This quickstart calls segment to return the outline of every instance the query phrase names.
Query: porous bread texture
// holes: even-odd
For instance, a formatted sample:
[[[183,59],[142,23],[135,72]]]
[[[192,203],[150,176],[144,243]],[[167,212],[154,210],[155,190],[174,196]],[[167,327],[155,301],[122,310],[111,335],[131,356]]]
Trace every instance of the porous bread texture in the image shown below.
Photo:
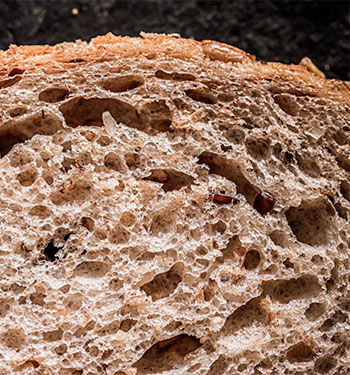
[[[67,43],[55,46],[12,47],[0,55],[0,151],[1,155],[0,232],[1,295],[0,300],[0,374],[89,375],[198,374],[323,374],[344,375],[350,372],[349,328],[350,294],[349,258],[350,238],[350,102],[349,87],[344,82],[325,79],[309,61],[297,66],[258,62],[251,56],[231,46],[209,41],[198,42],[174,36],[143,34],[143,38],[116,37],[110,34],[87,42]],[[276,204],[264,216],[254,206],[263,192],[270,192]],[[212,198],[214,193],[234,197],[231,203],[221,204]]]

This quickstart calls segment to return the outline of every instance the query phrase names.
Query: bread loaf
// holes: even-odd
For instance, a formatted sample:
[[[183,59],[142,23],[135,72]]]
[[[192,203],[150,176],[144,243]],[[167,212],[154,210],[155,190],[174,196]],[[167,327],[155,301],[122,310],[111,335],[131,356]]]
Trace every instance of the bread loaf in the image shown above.
[[[328,79],[306,58],[298,66],[261,62],[235,47],[212,41],[197,42],[174,35],[141,34],[140,38],[119,37],[109,34],[86,42],[79,41],[52,46],[12,46],[6,51],[0,51],[0,164],[1,172],[0,291],[0,374],[87,375],[128,375],[159,374],[176,375],[265,374],[274,375],[349,374],[350,250],[350,98],[349,83]]]

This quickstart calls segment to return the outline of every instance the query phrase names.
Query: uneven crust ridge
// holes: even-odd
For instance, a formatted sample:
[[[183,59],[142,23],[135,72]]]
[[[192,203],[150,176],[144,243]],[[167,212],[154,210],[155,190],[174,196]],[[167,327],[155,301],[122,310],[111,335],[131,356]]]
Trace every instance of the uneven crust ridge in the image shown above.
[[[270,63],[264,64],[255,60],[255,56],[249,54],[237,48],[223,43],[207,40],[200,42],[194,40],[181,38],[177,33],[172,35],[147,33],[141,33],[142,38],[136,38],[117,36],[110,33],[106,35],[93,38],[89,43],[79,40],[74,43],[62,43],[55,46],[42,45],[28,46],[19,46],[11,45],[7,51],[0,51],[0,73],[5,75],[12,70],[12,66],[17,67],[28,68],[50,64],[54,61],[58,63],[81,62],[92,63],[113,60],[117,57],[124,58],[142,55],[151,59],[161,55],[165,55],[174,58],[187,61],[198,61],[209,57],[213,60],[232,63],[243,62],[247,64],[240,74],[254,75],[263,79],[276,78],[277,74],[282,80],[291,81],[295,84],[310,90],[314,90],[316,95],[341,99],[350,100],[349,87],[346,83],[336,80],[326,80],[323,75],[308,59],[299,65],[285,65],[278,63]]]

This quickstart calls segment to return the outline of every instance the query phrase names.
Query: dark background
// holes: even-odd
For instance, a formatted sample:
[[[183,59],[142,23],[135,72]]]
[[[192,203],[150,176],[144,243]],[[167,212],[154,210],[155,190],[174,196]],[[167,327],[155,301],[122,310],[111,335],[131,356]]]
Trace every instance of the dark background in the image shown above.
[[[239,47],[265,61],[279,61],[287,63],[298,63],[302,57],[307,56],[330,78],[350,80],[350,1],[296,1],[284,0],[274,1],[270,0],[262,1],[197,1],[131,0],[127,1],[113,0],[64,0],[60,1],[18,0],[8,1],[0,0],[0,49],[7,49],[10,44],[53,44],[64,41],[73,41],[78,38],[85,40],[97,35],[111,31],[116,34],[137,36],[139,31],[154,32],[179,33],[184,37],[194,38],[198,40],[211,39],[222,41]],[[77,15],[72,14],[73,7],[79,10]]]

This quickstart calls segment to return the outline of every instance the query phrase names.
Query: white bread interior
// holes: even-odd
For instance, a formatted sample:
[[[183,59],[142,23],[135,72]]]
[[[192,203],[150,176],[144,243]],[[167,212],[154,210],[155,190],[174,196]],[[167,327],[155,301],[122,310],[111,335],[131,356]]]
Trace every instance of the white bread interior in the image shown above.
[[[12,47],[7,51],[0,51],[0,265],[0,374],[115,375],[160,374],[174,375],[265,374],[277,375],[350,374],[349,328],[350,294],[350,96],[348,83],[326,79],[308,59],[298,66],[259,62],[241,50],[214,41],[197,42],[173,36],[145,34],[140,38],[117,37],[109,34],[86,43],[80,41],[53,46]],[[261,214],[256,200],[268,191],[275,203],[267,213]],[[233,197],[230,203],[215,202],[215,195]]]

